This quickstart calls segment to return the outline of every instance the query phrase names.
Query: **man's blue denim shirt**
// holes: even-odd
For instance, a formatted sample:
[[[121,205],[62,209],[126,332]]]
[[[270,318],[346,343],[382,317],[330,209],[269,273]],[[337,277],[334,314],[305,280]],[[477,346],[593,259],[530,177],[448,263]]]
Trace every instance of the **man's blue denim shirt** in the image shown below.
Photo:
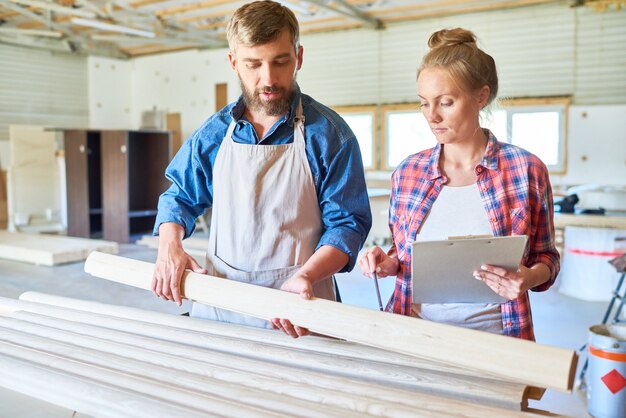
[[[298,101],[302,99],[305,128],[306,152],[313,176],[325,230],[317,246],[330,245],[348,254],[351,259],[342,271],[350,271],[355,265],[358,253],[369,232],[372,220],[359,145],[356,138],[346,122],[333,111],[303,93],[296,87],[295,97],[287,114],[276,122],[264,138],[259,141],[252,125],[243,117],[244,105],[242,97],[213,115],[185,142],[168,167],[165,174],[172,184],[159,198],[154,234],[158,235],[160,223],[173,222],[185,227],[185,238],[191,235],[195,227],[195,219],[213,204],[213,167],[217,153],[232,119],[237,123],[233,133],[234,141],[247,144],[272,145],[292,143],[294,138],[293,127]]]

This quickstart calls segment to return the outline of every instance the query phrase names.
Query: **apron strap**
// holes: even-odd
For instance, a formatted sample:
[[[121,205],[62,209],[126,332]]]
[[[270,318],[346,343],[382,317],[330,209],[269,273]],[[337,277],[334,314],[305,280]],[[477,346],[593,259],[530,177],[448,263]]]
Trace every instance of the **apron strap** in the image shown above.
[[[230,141],[234,141],[232,138],[232,133],[233,133],[236,126],[236,122],[233,120],[231,120],[231,121],[226,134],[224,137],[225,139],[229,139]]]

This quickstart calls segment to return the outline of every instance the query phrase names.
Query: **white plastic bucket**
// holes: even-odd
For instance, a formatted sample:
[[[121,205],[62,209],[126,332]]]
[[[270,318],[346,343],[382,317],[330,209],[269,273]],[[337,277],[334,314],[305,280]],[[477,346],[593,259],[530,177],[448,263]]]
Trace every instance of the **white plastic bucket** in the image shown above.
[[[588,361],[588,368],[586,376],[587,392],[587,405],[589,414],[596,418],[626,418],[626,325],[595,325],[589,328]]]
[[[621,274],[616,271],[614,267],[610,265],[608,261],[622,254],[623,250],[616,248],[615,238],[626,236],[626,230],[620,230],[604,228],[566,227],[564,234],[564,250],[561,261],[561,269],[557,281],[559,292],[572,297],[590,301],[609,301],[612,295]]]

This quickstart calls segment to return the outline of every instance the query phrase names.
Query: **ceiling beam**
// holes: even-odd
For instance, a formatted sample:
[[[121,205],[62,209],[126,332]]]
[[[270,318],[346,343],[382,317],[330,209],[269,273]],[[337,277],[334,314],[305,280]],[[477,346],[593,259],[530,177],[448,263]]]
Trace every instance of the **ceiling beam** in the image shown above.
[[[66,37],[72,37],[73,35],[69,29],[63,26],[57,24],[50,19],[42,16],[33,12],[28,9],[12,3],[8,0],[0,0],[0,4],[4,7],[14,11],[32,20],[39,22],[43,24],[48,28],[58,31],[62,32]]]
[[[204,1],[197,3],[193,3],[177,6],[167,8],[155,11],[155,14],[160,17],[168,16],[172,15],[185,13],[185,12],[197,10],[214,7],[226,4],[232,3],[236,0],[212,0],[208,1]]]
[[[231,16],[237,9],[231,9],[219,11],[220,12],[214,12],[205,14],[180,17],[176,19],[176,22],[181,23],[186,23],[195,22],[201,20],[205,20],[212,19],[220,17],[224,17],[225,18]]]
[[[8,0],[12,3],[15,3],[23,6],[27,6],[32,7],[36,9],[51,11],[58,14],[78,16],[87,18],[91,18],[95,17],[95,13],[92,11],[88,11],[76,8],[65,7],[55,3],[47,2],[36,0]]]
[[[130,6],[134,8],[138,8],[143,6],[150,5],[157,3],[168,1],[169,0],[138,0],[140,1],[136,1],[129,3],[129,7]]]
[[[225,40],[211,33],[201,31],[196,27],[192,25],[177,22],[172,18],[155,16],[152,12],[142,11],[134,9],[120,0],[110,0],[109,5],[113,5],[123,10],[114,12],[110,10],[107,15],[115,21],[130,25],[133,19],[140,18],[152,22],[155,27],[154,30],[160,38],[166,37],[202,45],[202,47],[223,47],[227,45]]]
[[[452,9],[435,9],[436,2],[432,3],[433,7],[428,11],[416,13],[418,9],[422,9],[423,5],[417,6],[415,5],[403,6],[375,11],[371,11],[372,14],[377,16],[386,22],[393,22],[441,17],[445,17],[453,15],[459,15],[468,13],[483,12],[516,8],[545,4],[554,2],[556,0],[517,0],[502,3],[485,5],[481,4],[459,7]],[[401,15],[395,16],[386,16],[395,13],[401,13]]]
[[[63,35],[63,33],[56,31],[43,30],[31,29],[23,29],[12,27],[4,27],[0,26],[0,34],[4,33],[5,34],[22,36],[23,35],[40,37],[57,38],[61,38]]]
[[[102,11],[102,9],[98,6],[88,0],[75,0],[75,3],[83,6],[87,9],[91,10],[96,16],[102,18],[106,17],[106,13]]]
[[[384,27],[382,21],[371,16],[343,0],[334,0],[330,2],[326,0],[302,0],[308,3],[316,5],[321,8],[335,12],[361,22],[367,26],[376,29],[381,29]],[[332,6],[329,4],[335,4],[339,7]]]
[[[430,17],[446,16],[467,13],[467,12],[500,10],[555,2],[555,0],[516,0],[487,4],[472,4],[462,0],[450,0],[446,1],[433,1],[428,3],[412,4],[400,6],[384,8],[377,10],[373,10],[369,13],[376,16],[383,16],[396,13],[401,13],[424,10],[423,16]],[[423,15],[410,14],[409,19],[414,19],[418,16]],[[401,19],[405,17],[404,15],[397,18]],[[387,19],[383,17],[383,20],[387,21]]]
[[[48,28],[62,33],[63,35],[61,39],[55,42],[62,46],[56,50],[61,50],[74,53],[96,55],[124,59],[129,58],[127,54],[108,44],[101,44],[83,36],[74,34],[68,27],[55,23],[50,19],[39,15],[25,8],[15,4],[7,0],[0,0],[0,4],[4,7],[13,10],[30,19],[41,23]],[[3,37],[2,42],[18,44],[25,46],[50,49],[55,48],[46,48],[50,43],[43,44],[42,42],[24,41],[20,39],[14,39],[13,42],[8,42],[7,37]]]
[[[0,32],[0,43],[33,49],[42,50],[47,50],[57,52],[69,53],[72,52],[70,47],[67,43],[59,42],[55,40],[37,38],[32,36],[16,35],[11,35]]]

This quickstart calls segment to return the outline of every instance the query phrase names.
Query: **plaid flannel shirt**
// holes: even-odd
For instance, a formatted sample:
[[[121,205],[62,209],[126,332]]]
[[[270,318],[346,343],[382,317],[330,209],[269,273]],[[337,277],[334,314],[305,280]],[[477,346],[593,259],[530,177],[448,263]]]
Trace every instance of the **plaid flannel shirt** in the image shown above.
[[[514,145],[498,142],[491,132],[485,129],[485,133],[489,138],[485,154],[475,170],[479,190],[494,236],[527,235],[529,240],[521,263],[529,268],[537,263],[543,263],[551,270],[550,279],[545,283],[531,290],[536,291],[546,291],[554,283],[560,267],[560,258],[554,244],[554,213],[552,193],[547,168],[536,156]],[[388,254],[398,258],[400,266],[394,292],[386,308],[396,313],[410,316],[412,300],[411,269],[411,245],[447,179],[440,171],[439,162],[442,144],[410,156],[402,162],[394,172],[392,178],[392,188],[389,213],[389,221],[393,242]],[[534,336],[529,297],[527,292],[518,298],[501,305],[503,329],[504,335],[534,340]]]

